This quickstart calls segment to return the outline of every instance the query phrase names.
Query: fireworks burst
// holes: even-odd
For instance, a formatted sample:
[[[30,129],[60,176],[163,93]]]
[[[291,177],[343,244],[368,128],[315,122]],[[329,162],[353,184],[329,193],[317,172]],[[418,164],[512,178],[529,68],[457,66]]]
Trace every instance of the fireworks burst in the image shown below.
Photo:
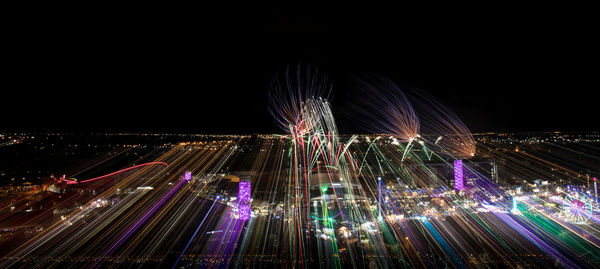
[[[326,76],[320,74],[318,70],[309,66],[298,65],[295,67],[288,66],[285,72],[277,74],[274,78],[270,86],[268,94],[270,103],[269,110],[281,128],[287,132],[291,129],[295,132],[302,134],[309,131],[313,128],[315,123],[319,121],[319,118],[312,118],[312,116],[319,116],[319,114],[310,113],[310,111],[306,111],[311,99],[316,100],[320,98],[328,99],[331,92],[332,86],[329,80]]]
[[[460,119],[455,113],[442,104],[434,97],[416,88],[406,88],[408,98],[413,105],[419,116],[421,127],[421,135],[428,138],[427,141],[436,141],[431,143],[438,146],[442,149],[442,152],[457,158],[466,159],[475,156],[476,143],[469,129]]]
[[[370,79],[361,79],[359,83],[361,86],[357,102],[355,106],[360,114],[358,118],[361,124],[367,128],[371,132],[378,133],[391,134],[398,138],[399,142],[408,142],[414,140],[419,134],[419,120],[412,106],[399,86],[392,81],[381,77],[375,77]]]

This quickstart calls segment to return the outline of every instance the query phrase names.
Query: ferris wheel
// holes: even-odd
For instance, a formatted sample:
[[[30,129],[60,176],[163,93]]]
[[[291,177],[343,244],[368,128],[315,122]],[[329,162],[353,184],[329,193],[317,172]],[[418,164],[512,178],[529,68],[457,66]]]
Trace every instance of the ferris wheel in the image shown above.
[[[583,192],[575,190],[570,190],[565,193],[566,195],[563,201],[563,212],[566,221],[576,224],[583,224],[587,222],[590,218],[593,213],[593,199]]]

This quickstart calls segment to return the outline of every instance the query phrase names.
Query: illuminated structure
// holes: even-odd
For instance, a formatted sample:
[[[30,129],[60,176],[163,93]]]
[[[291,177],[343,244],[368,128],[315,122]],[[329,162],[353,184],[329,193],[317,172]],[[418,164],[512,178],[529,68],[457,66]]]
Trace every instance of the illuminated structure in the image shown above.
[[[455,160],[454,163],[454,187],[455,191],[459,191],[464,188],[463,177],[463,164],[462,160]]]
[[[378,202],[379,206],[378,215],[378,221],[383,221],[383,219],[381,210],[381,184],[382,180],[381,177],[378,177]]]
[[[185,172],[184,177],[185,180],[187,181],[191,180],[192,176],[191,177],[191,172],[187,171],[189,172]]]
[[[591,217],[593,213],[592,200],[588,195],[581,191],[576,189],[570,189],[565,193],[566,195],[563,202],[563,213],[566,221],[576,224],[585,224]]]
[[[251,186],[250,181],[246,180],[243,180],[239,182],[239,188],[237,200],[238,200],[238,213],[239,219],[243,220],[247,220],[250,219],[251,205]]]
[[[598,210],[598,200],[597,185],[597,178],[595,177],[593,177],[594,185],[595,197],[596,207]]]
[[[498,183],[498,170],[496,161],[494,161],[492,162],[491,177],[493,182]]]

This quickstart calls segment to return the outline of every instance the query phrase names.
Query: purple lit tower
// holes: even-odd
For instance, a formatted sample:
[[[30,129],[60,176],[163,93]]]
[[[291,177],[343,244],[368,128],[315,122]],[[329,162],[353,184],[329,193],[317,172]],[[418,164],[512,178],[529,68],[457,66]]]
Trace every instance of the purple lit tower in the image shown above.
[[[379,205],[378,212],[378,220],[381,221],[383,220],[381,209],[381,188],[382,178],[380,177],[378,177],[378,207]]]
[[[597,177],[593,177],[594,185],[595,195],[596,207],[598,207],[598,200],[597,185]]]
[[[238,201],[238,213],[239,219],[243,220],[247,220],[250,219],[251,205],[251,186],[250,181],[246,180],[241,180],[239,183],[239,190],[237,199]]]
[[[454,187],[455,191],[459,191],[464,188],[463,179],[463,164],[462,160],[454,160]]]
[[[185,180],[187,181],[191,180],[192,177],[191,172],[185,172],[184,177]]]

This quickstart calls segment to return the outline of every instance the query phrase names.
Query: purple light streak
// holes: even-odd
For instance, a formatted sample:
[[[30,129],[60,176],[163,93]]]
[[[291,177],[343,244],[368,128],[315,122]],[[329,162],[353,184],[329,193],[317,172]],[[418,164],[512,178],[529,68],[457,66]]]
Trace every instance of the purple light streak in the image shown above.
[[[155,214],[157,210],[163,206],[187,181],[185,180],[179,180],[176,185],[171,188],[168,193],[161,197],[161,199],[157,202],[147,211],[132,225],[123,233],[121,235],[103,254],[102,256],[109,256],[115,252],[120,246],[144,224]],[[92,268],[98,268],[102,264],[101,262],[93,265]]]

